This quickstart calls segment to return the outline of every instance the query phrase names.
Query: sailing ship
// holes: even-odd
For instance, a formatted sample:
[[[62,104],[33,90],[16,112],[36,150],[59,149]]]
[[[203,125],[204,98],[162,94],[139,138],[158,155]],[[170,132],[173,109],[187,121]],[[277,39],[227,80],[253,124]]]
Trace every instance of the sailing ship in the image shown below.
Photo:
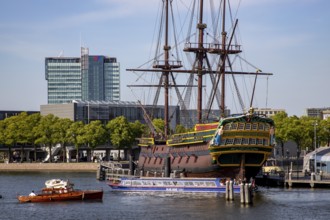
[[[138,160],[137,171],[144,175],[164,176],[168,177],[172,173],[180,173],[187,177],[209,178],[222,177],[242,180],[254,178],[274,148],[274,121],[264,115],[256,114],[252,108],[256,82],[258,76],[268,76],[273,74],[263,72],[257,68],[255,72],[234,71],[234,63],[230,56],[237,58],[242,51],[241,46],[234,43],[238,20],[230,20],[231,34],[227,32],[226,14],[230,6],[230,0],[221,0],[218,7],[211,2],[211,9],[207,12],[212,13],[215,8],[219,9],[217,13],[213,13],[213,22],[212,41],[207,44],[205,39],[211,32],[207,32],[208,26],[204,22],[204,0],[192,0],[189,8],[192,20],[197,17],[197,27],[195,36],[197,42],[193,42],[190,37],[185,38],[183,52],[194,55],[192,64],[190,68],[184,68],[180,59],[173,60],[169,58],[175,57],[172,48],[177,49],[179,44],[176,39],[174,46],[169,45],[169,24],[174,16],[169,14],[173,11],[172,4],[173,0],[163,0],[161,23],[162,27],[159,36],[163,44],[162,48],[158,45],[157,49],[163,48],[161,53],[155,56],[152,68],[146,68],[126,69],[130,71],[148,73],[152,72],[160,75],[158,85],[140,85],[146,87],[157,87],[156,95],[160,93],[160,89],[164,88],[164,115],[165,127],[161,134],[153,127],[149,116],[144,116],[152,132],[151,137],[143,137],[139,139],[139,145],[141,149]],[[169,91],[172,87],[177,94],[182,116],[187,121],[191,120],[191,116],[184,117],[189,107],[185,105],[187,96],[183,97],[178,89],[181,85],[177,83],[175,74],[189,74],[188,83],[184,85],[186,95],[191,93],[192,89],[197,88],[197,123],[192,132],[169,134],[170,113],[169,108]],[[225,103],[226,91],[226,80],[230,77],[234,84],[243,113],[230,115]],[[245,109],[235,78],[236,75],[242,76],[246,75],[253,76],[253,85],[249,109]],[[218,103],[219,116],[217,121],[208,121],[210,110],[214,105],[215,99]],[[202,107],[203,91],[206,87],[211,88],[210,95],[206,107]],[[203,81],[206,76],[210,77],[210,84],[204,86],[208,83]],[[158,102],[158,97],[154,99],[154,103]],[[139,85],[132,85],[128,87],[138,87]],[[196,80],[198,85],[192,85]],[[197,11],[197,16],[192,14]]]

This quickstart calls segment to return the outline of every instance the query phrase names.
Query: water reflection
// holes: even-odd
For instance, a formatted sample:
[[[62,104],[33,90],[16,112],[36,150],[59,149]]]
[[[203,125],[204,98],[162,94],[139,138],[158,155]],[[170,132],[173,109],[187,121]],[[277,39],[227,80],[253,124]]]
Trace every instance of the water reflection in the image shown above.
[[[31,220],[38,219],[146,219],[155,219],[159,220],[166,219],[264,219],[328,219],[330,214],[329,203],[330,205],[330,191],[327,189],[318,189],[302,188],[296,189],[268,188],[270,189],[259,187],[260,191],[254,194],[253,204],[249,205],[241,205],[239,195],[236,195],[234,201],[226,201],[224,194],[200,193],[179,194],[167,193],[153,193],[111,192],[109,187],[103,182],[97,181],[95,173],[51,173],[53,172],[20,173],[0,172],[0,194],[4,196],[0,201],[0,219],[27,219]],[[81,201],[53,203],[35,203],[21,204],[17,202],[16,196],[19,194],[28,194],[32,189],[36,190],[43,187],[45,180],[56,178],[68,179],[74,183],[76,188],[87,189],[98,189],[103,188],[104,192],[103,202]]]

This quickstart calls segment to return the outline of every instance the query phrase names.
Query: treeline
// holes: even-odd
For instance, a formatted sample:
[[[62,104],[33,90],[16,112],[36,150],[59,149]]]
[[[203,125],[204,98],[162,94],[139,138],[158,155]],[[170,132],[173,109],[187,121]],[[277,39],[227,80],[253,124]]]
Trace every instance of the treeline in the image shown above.
[[[138,121],[130,122],[123,116],[118,117],[110,121],[106,124],[102,124],[101,121],[96,120],[86,124],[80,121],[75,122],[69,119],[59,118],[51,114],[42,117],[39,113],[28,115],[25,111],[20,114],[0,121],[0,144],[8,147],[9,161],[11,161],[11,148],[19,145],[23,148],[28,145],[32,145],[34,149],[33,161],[37,161],[36,149],[40,146],[48,146],[51,153],[51,148],[57,144],[61,144],[64,151],[66,146],[74,146],[77,150],[76,161],[78,161],[78,152],[80,147],[87,146],[92,150],[97,146],[108,143],[119,149],[127,148],[130,149],[133,145],[138,137],[150,135],[150,131],[145,124]],[[314,150],[314,146],[329,146],[330,136],[330,117],[326,120],[322,120],[318,118],[303,116],[302,117],[292,116],[288,117],[285,111],[277,114],[273,117],[276,129],[275,133],[277,144],[282,148],[282,155],[284,155],[284,143],[290,140],[296,143],[299,151],[304,150]],[[161,119],[154,119],[153,123],[159,132],[164,131],[164,121]],[[185,132],[189,131],[181,125],[178,125],[175,132]]]
[[[23,150],[24,146],[31,145],[34,147],[34,161],[37,161],[37,146],[48,146],[51,153],[51,148],[57,144],[61,144],[63,150],[65,151],[65,147],[74,145],[77,150],[76,161],[78,162],[78,153],[80,146],[88,146],[92,151],[97,145],[102,145],[106,143],[110,143],[118,149],[122,149],[123,147],[130,148],[134,143],[137,137],[141,137],[141,135],[147,131],[146,126],[138,121],[133,122],[128,122],[126,118],[122,116],[115,118],[104,125],[98,120],[85,124],[80,121],[75,122],[69,119],[59,118],[51,114],[42,117],[39,113],[29,115],[25,112],[23,112],[17,116],[13,116],[0,121],[0,144],[8,147],[9,163],[12,159],[12,155],[11,148],[18,145],[22,148],[21,153]],[[53,160],[50,156],[50,162]]]
[[[284,155],[284,143],[290,140],[295,142],[298,147],[298,154],[302,150],[306,150],[310,151],[315,149],[315,147],[324,146],[329,146],[330,132],[330,118],[325,119],[327,120],[322,120],[319,118],[303,116],[300,117],[294,116],[287,117],[289,116],[284,112],[276,114],[273,118],[275,122],[276,132],[275,130],[276,140],[277,144],[281,147],[282,155]]]

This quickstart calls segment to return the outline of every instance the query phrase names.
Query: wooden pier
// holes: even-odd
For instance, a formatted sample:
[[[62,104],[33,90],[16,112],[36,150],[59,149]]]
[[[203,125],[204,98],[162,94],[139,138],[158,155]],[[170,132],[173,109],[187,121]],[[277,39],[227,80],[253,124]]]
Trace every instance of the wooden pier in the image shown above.
[[[329,187],[330,189],[330,176],[325,176],[321,174],[317,174],[313,173],[309,176],[304,176],[302,177],[298,175],[294,176],[293,177],[292,173],[290,173],[286,176],[285,181],[285,186],[292,187],[299,187],[310,186],[311,188],[322,187]]]

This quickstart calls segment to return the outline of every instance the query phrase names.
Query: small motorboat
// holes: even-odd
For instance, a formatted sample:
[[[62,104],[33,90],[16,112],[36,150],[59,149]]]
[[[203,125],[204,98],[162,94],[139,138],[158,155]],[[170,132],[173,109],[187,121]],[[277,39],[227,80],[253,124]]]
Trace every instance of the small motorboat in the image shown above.
[[[77,190],[73,188],[73,183],[59,179],[52,179],[45,182],[46,187],[42,189],[40,193],[32,194],[26,196],[22,196],[22,195],[17,197],[19,202],[23,203],[30,202],[53,202],[60,201],[83,200],[102,200],[103,196],[103,190]]]

